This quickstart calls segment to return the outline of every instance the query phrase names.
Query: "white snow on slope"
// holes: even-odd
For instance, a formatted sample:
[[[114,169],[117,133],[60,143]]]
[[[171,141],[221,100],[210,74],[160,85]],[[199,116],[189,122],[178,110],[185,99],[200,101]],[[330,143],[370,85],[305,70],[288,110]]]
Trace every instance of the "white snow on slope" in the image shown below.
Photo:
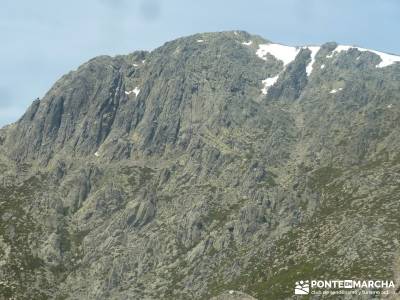
[[[304,47],[311,51],[311,62],[307,65],[306,70],[308,76],[310,76],[312,72],[313,68],[313,64],[315,63],[315,57],[318,52],[320,49],[320,47],[318,46],[310,46],[308,47]]]
[[[267,53],[273,56],[277,59],[283,61],[284,67],[295,59],[297,55],[301,48],[287,46],[279,44],[274,44],[260,44],[256,53],[258,56],[264,60],[267,60]],[[261,90],[262,94],[266,95],[270,86],[274,85],[278,79],[280,74],[276,75],[276,76],[262,80],[263,87]]]
[[[205,41],[201,39],[198,39],[197,42],[199,43],[203,43]]]
[[[338,92],[339,91],[343,90],[343,88],[339,88],[338,90],[336,89],[331,90],[330,93],[330,94],[334,94]]]
[[[332,53],[326,56],[326,58],[330,58],[334,56],[334,54],[344,51],[348,51],[349,49],[353,48],[352,46],[340,45],[338,45],[332,52]]]
[[[260,44],[256,52],[257,56],[264,60],[268,59],[268,54],[283,62],[284,67],[280,74],[284,71],[286,66],[293,61],[294,61],[301,49],[309,49],[311,52],[311,60],[306,68],[306,72],[309,77],[312,72],[316,56],[321,47],[317,46],[313,46],[295,47],[282,45],[280,44],[269,43],[267,44]],[[369,49],[345,45],[339,45],[325,58],[332,58],[335,54],[355,48],[362,52],[368,51],[377,54],[381,58],[381,62],[375,66],[378,68],[382,68],[393,64],[400,61],[400,56],[385,53]],[[266,79],[262,81],[264,87],[261,90],[263,94],[267,94],[268,88],[277,82],[279,75]],[[338,90],[334,89],[330,91],[331,95],[343,89],[339,88]],[[244,45],[251,45],[253,41],[250,41],[241,43]],[[327,66],[323,64],[319,67],[323,69]]]
[[[264,86],[262,90],[261,90],[264,95],[266,95],[270,86],[274,85],[277,81],[279,77],[279,74],[275,76],[274,77],[268,78],[264,80],[262,80],[262,82]]]
[[[273,56],[279,60],[283,61],[284,66],[285,66],[294,60],[300,50],[300,48],[296,47],[287,46],[279,44],[274,44],[270,43],[272,44],[260,44],[258,49],[256,53],[259,57],[265,60],[267,60],[267,54],[269,54]]]
[[[125,91],[126,96],[127,95],[131,95],[129,94],[134,93],[137,97],[140,92],[140,89],[137,87],[136,86],[133,90],[129,91]]]
[[[249,42],[244,42],[241,44],[248,46],[252,45],[253,42],[251,41],[247,41]]]
[[[94,154],[97,158],[98,157],[100,156],[98,152],[94,152],[96,153]]]
[[[339,53],[343,51],[347,51],[350,49],[355,48],[360,51],[363,52],[367,52],[365,51],[371,52],[376,54],[381,58],[381,62],[375,67],[380,68],[382,68],[393,64],[397,62],[400,62],[400,56],[389,54],[382,52],[374,50],[363,48],[352,46],[340,45],[335,48],[331,54],[327,56],[327,58],[331,58],[334,54]]]
[[[256,53],[261,59],[267,60],[267,53],[273,56],[279,60],[283,61],[284,66],[285,66],[292,62],[296,57],[299,52],[300,52],[301,48],[282,45],[280,44],[261,44],[258,49]],[[317,46],[306,46],[302,49],[309,49],[311,52],[311,62],[307,66],[306,71],[308,76],[310,75],[313,69],[313,65],[315,62],[315,57],[321,47]]]
[[[285,67],[294,60],[299,52],[300,52],[301,48],[282,45],[280,44],[261,44],[258,49],[256,53],[261,59],[267,60],[267,53],[273,56],[277,59],[282,61]],[[308,76],[310,75],[313,69],[313,65],[315,62],[315,57],[318,52],[320,48],[319,46],[308,46],[304,47],[311,51],[311,62],[307,65],[306,70]],[[264,86],[261,90],[263,94],[267,94],[269,87],[276,83],[279,77],[279,73],[277,76],[263,80],[262,82]],[[283,72],[284,70],[280,71]]]
[[[363,51],[368,51],[376,54],[379,55],[382,61],[375,67],[379,68],[382,68],[393,64],[397,62],[400,62],[400,56],[389,54],[382,52],[368,49],[362,48],[358,48],[358,50]]]

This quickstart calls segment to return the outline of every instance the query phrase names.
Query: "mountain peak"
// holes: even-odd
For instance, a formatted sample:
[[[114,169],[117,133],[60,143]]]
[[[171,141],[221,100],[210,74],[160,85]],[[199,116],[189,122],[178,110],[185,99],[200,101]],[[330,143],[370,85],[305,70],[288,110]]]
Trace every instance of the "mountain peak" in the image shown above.
[[[0,288],[0,298],[43,299],[291,299],[296,280],[307,278],[397,278],[399,255],[398,250],[400,146],[399,124],[400,102],[400,66],[395,58],[371,51],[329,43],[318,46],[291,47],[278,44],[241,32],[199,34],[169,42],[151,52],[141,51],[115,57],[99,56],[59,79],[43,98],[34,102],[19,121],[0,130]]]
[[[35,101],[24,115],[9,132],[14,132],[5,139],[11,154],[16,160],[35,159],[40,158],[46,163],[55,156],[69,154],[114,159],[165,151],[166,147],[177,147],[183,151],[201,127],[224,123],[228,124],[252,122],[265,122],[258,117],[252,121],[239,113],[243,106],[253,107],[272,100],[292,101],[308,93],[313,84],[313,80],[332,80],[329,74],[346,70],[354,76],[361,76],[360,72],[377,69],[388,70],[400,61],[400,57],[362,48],[327,43],[321,46],[290,46],[274,43],[243,31],[227,31],[212,33],[203,33],[177,39],[167,43],[151,52],[139,51],[114,57],[100,56],[89,61],[61,78],[50,90],[41,101]],[[226,107],[227,116],[223,117],[216,107]],[[328,83],[333,86],[328,90],[339,90],[338,84]],[[227,98],[232,104],[227,107]]]

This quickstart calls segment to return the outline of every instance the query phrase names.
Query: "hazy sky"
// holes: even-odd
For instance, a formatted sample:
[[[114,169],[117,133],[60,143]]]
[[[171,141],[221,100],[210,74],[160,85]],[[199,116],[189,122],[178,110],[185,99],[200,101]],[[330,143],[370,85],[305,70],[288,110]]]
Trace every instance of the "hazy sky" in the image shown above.
[[[174,38],[199,32],[231,30],[245,30],[251,33],[260,35],[273,41],[292,45],[319,44],[329,41],[336,41],[343,44],[357,45],[378,50],[400,54],[400,1],[396,0],[219,0],[72,0],[65,1],[44,0],[0,0],[0,126],[18,119],[33,100],[42,96],[61,75],[75,68],[92,57],[103,54],[125,54],[138,49],[153,49]]]

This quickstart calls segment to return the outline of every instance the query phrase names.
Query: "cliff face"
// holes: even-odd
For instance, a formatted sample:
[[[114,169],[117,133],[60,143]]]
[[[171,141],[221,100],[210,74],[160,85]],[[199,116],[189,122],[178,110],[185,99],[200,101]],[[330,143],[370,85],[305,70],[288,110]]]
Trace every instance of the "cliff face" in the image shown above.
[[[224,32],[199,34],[170,42],[151,52],[137,52],[124,56],[95,58],[61,78],[41,100],[36,100],[19,121],[0,130],[0,279],[0,295],[4,297],[79,299],[209,299],[215,296],[229,298],[228,290],[239,290],[258,299],[283,299],[292,297],[295,280],[312,278],[376,278],[393,279],[399,276],[399,177],[400,66],[398,57],[370,50],[328,43],[318,47],[289,47],[276,44],[244,32]]]

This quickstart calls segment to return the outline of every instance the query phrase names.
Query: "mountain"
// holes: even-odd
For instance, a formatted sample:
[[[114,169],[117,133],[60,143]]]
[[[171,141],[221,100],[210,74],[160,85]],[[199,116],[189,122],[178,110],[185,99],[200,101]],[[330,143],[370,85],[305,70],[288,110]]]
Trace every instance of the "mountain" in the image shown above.
[[[241,31],[198,34],[169,42],[151,52],[139,51],[116,57],[96,57],[59,79],[43,98],[35,101],[18,121],[0,130],[0,296],[9,299],[293,299],[295,281],[310,279],[366,279],[400,280],[400,187],[400,57],[366,49],[329,43],[319,46],[289,47]]]

